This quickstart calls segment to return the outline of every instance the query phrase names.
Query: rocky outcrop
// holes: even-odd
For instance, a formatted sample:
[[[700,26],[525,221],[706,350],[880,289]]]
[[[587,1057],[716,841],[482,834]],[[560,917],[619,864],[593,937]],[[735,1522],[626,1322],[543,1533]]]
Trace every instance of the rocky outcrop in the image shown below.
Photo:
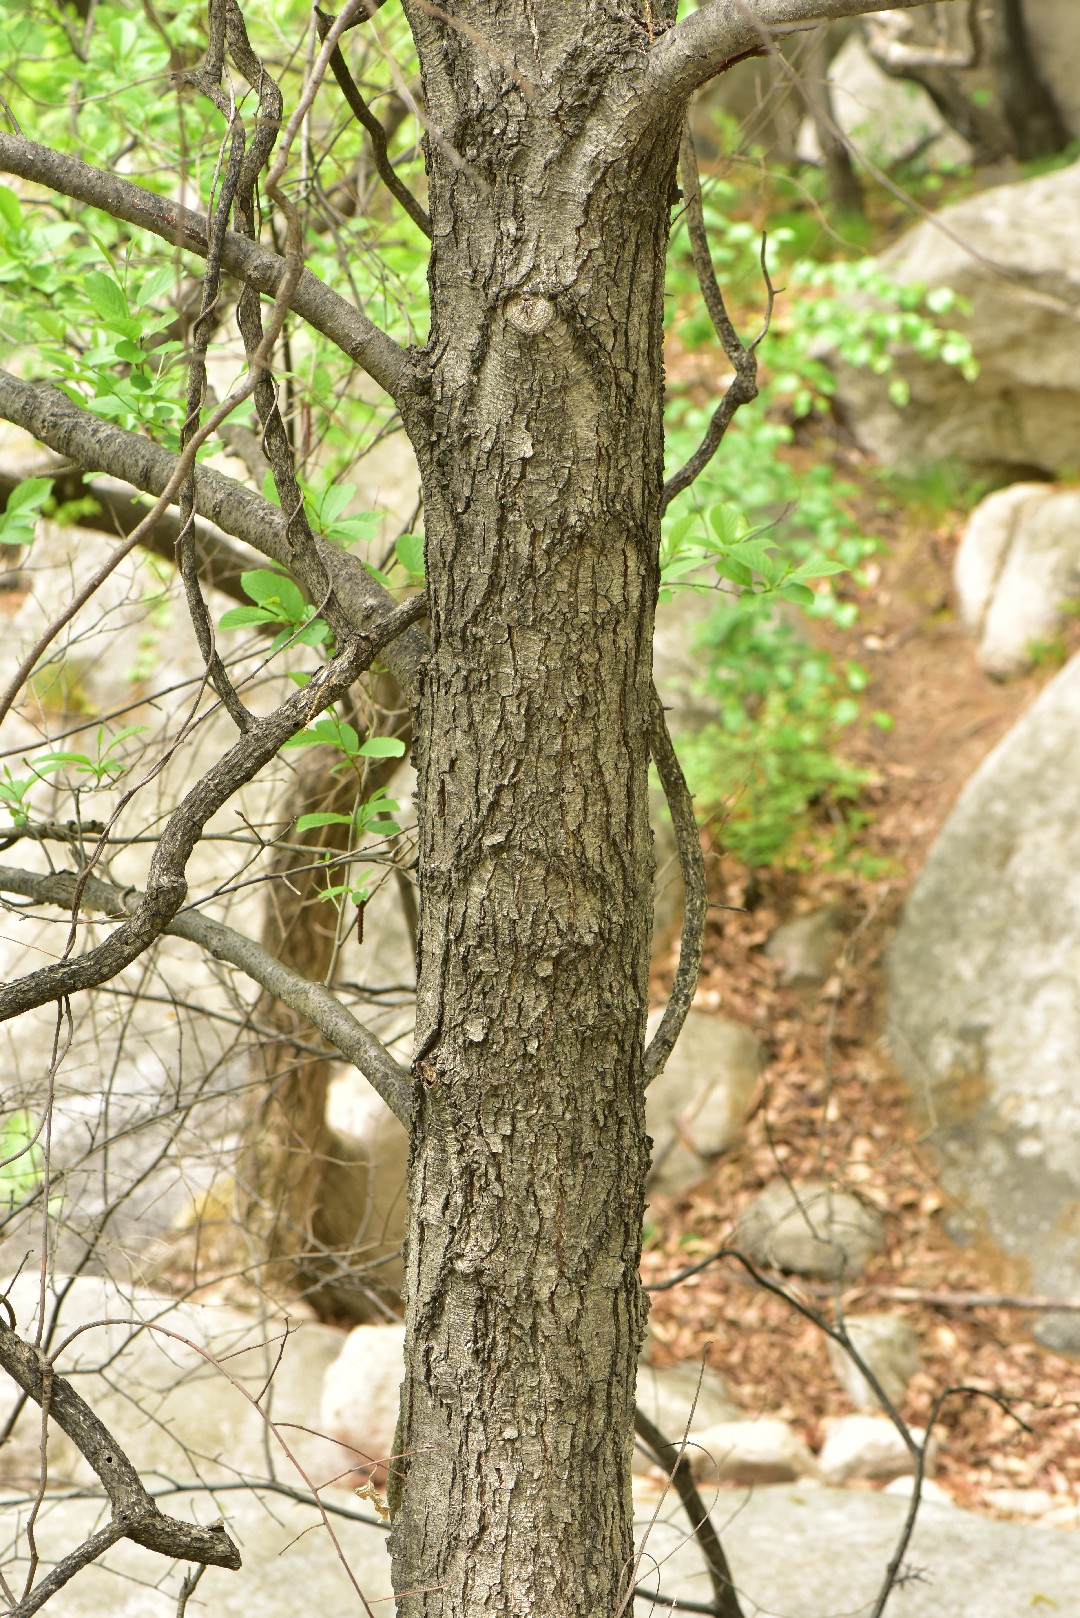
[[[1039,648],[1057,637],[1069,607],[1080,594],[1080,491],[1041,483],[1020,483],[987,496],[971,514],[955,561],[955,581],[962,620],[977,641],[980,664],[987,673],[999,679],[1030,669]]]
[[[827,1482],[837,1484],[856,1479],[882,1481],[913,1473],[915,1469],[915,1455],[893,1423],[887,1417],[857,1414],[837,1418],[827,1423],[825,1438],[818,1460],[822,1474]],[[922,1447],[926,1439],[925,1430],[912,1427],[908,1433],[914,1445]],[[927,1471],[933,1456],[933,1443],[927,1451]]]
[[[689,1188],[706,1174],[711,1160],[735,1141],[746,1120],[761,1069],[761,1054],[757,1039],[749,1029],[728,1020],[691,1010],[667,1065],[646,1091],[646,1124],[653,1143],[652,1170],[649,1183],[653,1189],[673,1193]],[[648,1031],[650,1038],[663,1014],[656,1012],[650,1017]]]
[[[884,1232],[879,1216],[849,1193],[816,1179],[798,1183],[779,1179],[768,1186],[745,1207],[737,1222],[734,1241],[756,1264],[792,1273],[849,1280],[859,1275],[871,1259],[884,1245]]]
[[[897,357],[896,372],[909,385],[910,401],[901,409],[890,398],[890,378],[867,369],[838,368],[839,399],[860,441],[885,462],[913,467],[950,460],[977,469],[1005,470],[1014,477],[1035,470],[1053,475],[1076,464],[1080,430],[1080,384],[1075,359],[1080,298],[1080,163],[1033,179],[985,190],[949,207],[915,227],[879,259],[883,269],[900,284],[950,288],[970,303],[970,314],[947,313],[944,322],[966,334],[980,367],[977,379],[968,383],[956,368],[908,354]]]
[[[922,1366],[916,1334],[910,1323],[901,1317],[884,1314],[867,1314],[846,1318],[845,1325],[851,1344],[894,1408],[902,1405],[911,1379]],[[827,1345],[830,1365],[851,1401],[859,1407],[878,1410],[881,1402],[869,1381],[844,1345],[830,1338]]]
[[[972,778],[946,824],[908,901],[891,954],[889,1024],[892,1052],[910,1088],[920,1122],[938,1153],[943,1183],[960,1204],[953,1231],[982,1232],[1022,1264],[1032,1290],[1056,1295],[1080,1293],[1080,851],[1080,658],[1058,675]],[[1045,1315],[1037,1332],[1050,1344],[1080,1353],[1080,1313]]]

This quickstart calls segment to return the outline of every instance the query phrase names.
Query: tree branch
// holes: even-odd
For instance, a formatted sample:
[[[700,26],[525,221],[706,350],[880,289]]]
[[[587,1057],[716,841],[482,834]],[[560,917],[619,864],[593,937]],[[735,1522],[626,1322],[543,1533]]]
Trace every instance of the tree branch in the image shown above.
[[[158,497],[175,472],[177,457],[151,440],[100,420],[55,388],[30,385],[0,369],[0,418],[11,421],[88,473],[104,472]],[[257,551],[291,571],[295,560],[289,546],[285,519],[279,508],[231,478],[204,466],[195,472],[196,510],[225,532],[252,545]],[[344,613],[362,634],[394,608],[393,598],[359,561],[325,541],[317,541],[319,554]],[[384,658],[411,703],[417,699],[420,667],[427,651],[426,638],[413,629],[397,639]]]
[[[670,1474],[671,1483],[677,1493],[706,1562],[715,1601],[710,1609],[718,1618],[743,1618],[729,1565],[720,1541],[693,1477],[690,1459],[685,1444],[678,1445],[667,1439],[640,1407],[635,1406],[635,1431],[660,1466]]]
[[[713,327],[736,374],[713,413],[702,441],[686,463],[663,484],[661,511],[665,511],[672,500],[690,486],[714,456],[739,408],[758,397],[756,350],[769,331],[775,296],[766,261],[766,237],[762,234],[760,262],[766,289],[766,312],[760,333],[747,345],[742,342],[729,317],[711,257],[704,217],[696,152],[689,120],[685,121],[680,149],[679,168],[686,204],[686,218],[696,276]]]
[[[124,922],[102,943],[75,960],[60,960],[0,988],[0,1021],[111,979],[142,954],[176,915],[187,898],[186,865],[208,820],[238,789],[252,779],[292,736],[346,691],[386,644],[424,610],[424,598],[419,595],[395,610],[373,632],[356,637],[270,715],[257,721],[190,790],[167,820],[150,863],[146,892]]]
[[[166,1516],[159,1510],[144,1487],[133,1465],[113,1436],[66,1379],[55,1372],[49,1359],[0,1321],[0,1366],[66,1433],[99,1477],[112,1503],[114,1525],[121,1525],[118,1535],[103,1530],[93,1554],[105,1549],[112,1538],[125,1537],[164,1556],[237,1570],[242,1566],[240,1553],[222,1526],[202,1527]],[[30,1615],[42,1602],[20,1605],[15,1611]],[[70,1577],[83,1562],[68,1567],[65,1578]],[[78,1552],[59,1565],[75,1564]]]
[[[150,232],[172,244],[206,258],[209,248],[206,218],[143,187],[17,135],[0,133],[0,170],[44,186]],[[290,307],[363,369],[396,401],[407,387],[409,364],[407,353],[390,336],[305,268],[289,301]],[[221,263],[226,271],[267,296],[275,295],[287,274],[286,261],[276,253],[229,230],[223,235]]]
[[[335,47],[330,59],[330,67],[350,109],[369,136],[376,170],[383,183],[426,237],[432,237],[430,216],[397,175],[389,159],[386,133],[381,122],[367,104],[350,70],[340,47]],[[314,11],[317,31],[321,40],[325,39],[334,20],[316,5]]]
[[[669,1001],[660,1024],[644,1055],[644,1082],[646,1086],[661,1073],[675,1045],[693,1000],[699,974],[707,909],[707,887],[704,863],[692,800],[670,738],[660,699],[654,688],[650,728],[650,746],[670,812],[676,840],[684,890],[684,914],[679,961]]]
[[[657,98],[670,102],[687,101],[695,89],[745,56],[759,53],[776,36],[818,21],[826,21],[886,10],[909,9],[928,0],[751,0],[709,0],[696,11],[691,13],[660,38],[649,53],[645,90],[633,116],[640,122],[651,119]]]
[[[53,479],[53,497],[59,505],[90,499],[97,503],[97,512],[82,512],[73,526],[121,538],[132,532],[147,513],[134,497],[132,488],[118,479],[104,477],[89,479],[61,461],[54,467],[45,465],[31,474]],[[191,525],[196,561],[202,583],[244,604],[251,604],[240,584],[241,573],[253,566],[253,558],[203,522],[196,520]],[[140,542],[142,548],[172,563],[175,559],[175,548],[183,523],[175,508],[167,509]],[[9,471],[0,466],[0,506],[28,474]]]
[[[318,1029],[340,1054],[363,1074],[407,1128],[411,1127],[411,1079],[407,1069],[398,1064],[380,1040],[353,1016],[324,985],[313,983],[288,967],[255,940],[191,908],[175,916],[162,932],[195,943],[216,959],[228,962]],[[81,886],[75,873],[40,873],[0,865],[0,890],[71,910],[73,906],[127,920],[144,900],[144,895],[89,877]]]

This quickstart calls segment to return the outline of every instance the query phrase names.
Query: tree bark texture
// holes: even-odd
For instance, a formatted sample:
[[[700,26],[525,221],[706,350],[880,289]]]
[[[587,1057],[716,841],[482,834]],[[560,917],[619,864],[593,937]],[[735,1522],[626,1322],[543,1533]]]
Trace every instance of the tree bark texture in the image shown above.
[[[652,854],[647,808],[648,732],[662,472],[663,276],[681,109],[660,114],[648,134],[627,148],[608,136],[649,43],[644,26],[611,8],[554,7],[539,24],[491,5],[491,34],[463,32],[430,8],[408,8],[420,51],[429,124],[432,330],[404,416],[420,461],[425,497],[431,656],[424,680],[418,738],[421,900],[415,1115],[406,1270],[406,1374],[391,1494],[395,1585],[401,1614],[616,1614],[632,1576],[631,1459],[635,1374],[646,1309],[637,1277],[647,1155],[641,1067],[650,937]]]

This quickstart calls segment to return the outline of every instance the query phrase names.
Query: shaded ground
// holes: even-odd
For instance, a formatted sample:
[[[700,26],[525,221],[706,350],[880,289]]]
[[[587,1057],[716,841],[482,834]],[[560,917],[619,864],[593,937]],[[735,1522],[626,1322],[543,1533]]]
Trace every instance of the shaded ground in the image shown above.
[[[963,515],[910,511],[872,518],[888,547],[872,589],[863,592],[857,629],[834,637],[840,654],[857,658],[871,671],[870,704],[893,715],[894,729],[866,733],[847,752],[876,773],[866,801],[873,814],[860,846],[889,859],[893,874],[875,881],[845,873],[749,874],[714,844],[709,862],[712,899],[719,905],[747,905],[745,913],[711,912],[698,1005],[754,1026],[768,1054],[761,1094],[745,1138],[686,1199],[653,1198],[644,1268],[647,1281],[659,1280],[724,1243],[743,1204],[777,1176],[832,1175],[885,1215],[889,1250],[841,1300],[846,1313],[889,1310],[909,1317],[920,1340],[925,1369],[915,1378],[902,1414],[921,1426],[942,1390],[959,1383],[1005,1395],[1028,1431],[996,1404],[967,1394],[950,1399],[941,1417],[937,1480],[963,1505],[988,1509],[987,1490],[1043,1489],[1074,1505],[1080,1500],[1080,1363],[1043,1350],[1030,1337],[1034,1316],[1016,1309],[945,1307],[927,1294],[1023,1291],[1025,1278],[990,1247],[955,1248],[945,1233],[950,1201],[937,1184],[932,1158],[907,1118],[903,1089],[882,1040],[882,959],[906,892],[960,789],[1060,664],[1006,685],[992,683],[977,668],[973,646],[952,613],[951,570]],[[783,1303],[754,1288],[729,1261],[655,1297],[652,1318],[662,1354],[676,1360],[702,1355],[726,1375],[748,1410],[785,1416],[816,1446],[825,1419],[852,1409],[829,1365],[823,1334]],[[784,989],[762,947],[779,921],[827,902],[840,905],[848,943],[833,975],[821,990]],[[834,1307],[830,1289],[804,1290],[799,1295],[827,1312]],[[838,450],[843,476],[860,473],[854,452]],[[659,1001],[674,967],[670,956],[655,985]],[[890,1296],[897,1287],[920,1297]]]

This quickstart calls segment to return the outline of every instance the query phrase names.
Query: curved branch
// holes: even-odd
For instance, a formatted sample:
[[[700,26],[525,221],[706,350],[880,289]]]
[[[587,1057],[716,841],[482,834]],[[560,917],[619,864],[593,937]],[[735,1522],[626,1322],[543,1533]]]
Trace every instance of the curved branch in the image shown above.
[[[684,125],[678,165],[686,203],[686,216],[696,276],[713,327],[736,374],[713,413],[701,443],[685,464],[664,483],[660,510],[665,512],[671,501],[692,484],[717,451],[728,428],[740,408],[758,396],[756,350],[770,329],[775,296],[766,261],[766,236],[762,235],[760,260],[767,293],[765,317],[759,334],[748,344],[743,343],[730,320],[713,265],[704,218],[696,151],[688,119]]]
[[[912,70],[931,68],[954,70],[968,70],[980,64],[983,50],[979,0],[967,0],[967,15],[968,43],[964,49],[921,43],[913,43],[905,36],[899,24],[910,30],[910,24],[889,12],[876,23],[868,23],[864,31],[865,43],[874,60],[890,75],[903,77]]]
[[[643,1057],[644,1081],[646,1086],[661,1073],[675,1045],[693,1000],[699,974],[707,909],[707,888],[705,870],[692,799],[670,738],[660,699],[654,688],[649,736],[650,746],[670,812],[677,845],[684,890],[684,914],[679,961],[669,1001],[660,1024]]]
[[[93,1554],[106,1548],[105,1539],[125,1537],[164,1556],[237,1570],[242,1566],[239,1551],[222,1526],[203,1527],[166,1516],[160,1511],[144,1487],[135,1468],[113,1436],[66,1379],[54,1371],[49,1360],[0,1321],[0,1366],[64,1431],[100,1478],[112,1504],[114,1525],[120,1524],[119,1533],[103,1532]],[[43,1603],[23,1604],[16,1611],[29,1614]],[[77,1570],[72,1558],[65,1558],[68,1578]]]
[[[0,133],[0,170],[44,186],[150,232],[172,244],[206,258],[209,248],[206,218],[143,187],[17,135]],[[291,308],[363,369],[396,401],[406,391],[409,369],[408,354],[390,336],[305,268],[288,302]],[[228,230],[223,235],[221,264],[226,271],[267,296],[275,295],[288,274],[285,259],[261,245]]]
[[[425,609],[424,597],[418,595],[389,615],[373,633],[356,637],[272,714],[257,721],[188,792],[168,818],[150,863],[146,890],[132,912],[105,941],[77,959],[58,961],[0,988],[0,1021],[111,979],[147,949],[175,917],[187,898],[186,865],[207,822],[239,788],[251,780],[294,734],[345,692],[385,645]]]
[[[660,1466],[667,1472],[682,1504],[707,1565],[714,1598],[710,1611],[718,1618],[743,1618],[730,1568],[723,1548],[693,1477],[690,1460],[685,1444],[676,1444],[666,1438],[640,1407],[635,1406],[635,1429],[638,1436]]]
[[[103,472],[158,497],[173,477],[178,457],[145,437],[102,421],[54,388],[31,385],[0,369],[0,418],[11,421],[88,473]],[[289,547],[285,518],[279,508],[234,480],[209,468],[197,467],[195,509],[223,531],[251,545],[263,555],[291,571],[296,561]],[[392,596],[358,560],[325,541],[318,541],[318,552],[343,611],[357,630],[363,633],[396,607]],[[420,666],[426,654],[426,639],[413,628],[394,642],[384,658],[411,703],[417,698]]]
[[[429,215],[396,173],[389,159],[386,133],[381,122],[368,105],[348,66],[340,47],[335,46],[330,58],[330,67],[350,109],[369,136],[376,170],[383,183],[426,237],[432,238],[432,229]],[[316,5],[314,11],[316,26],[320,39],[325,39],[334,20]]]
[[[774,37],[815,22],[832,20],[886,10],[909,9],[927,0],[752,0],[708,0],[696,11],[689,14],[659,39],[649,53],[644,93],[633,115],[638,122],[653,119],[657,99],[672,104],[686,101],[696,88],[748,55],[760,54]]]
[[[222,923],[189,908],[174,917],[162,932],[196,944],[216,959],[231,964],[318,1029],[342,1056],[359,1070],[407,1128],[411,1126],[411,1082],[408,1070],[397,1063],[382,1042],[352,1015],[324,985],[313,983],[288,967],[256,941]],[[79,890],[79,878],[73,873],[38,873],[19,868],[0,866],[0,890],[70,910],[74,905],[119,919],[128,919],[145,896],[90,877]]]

